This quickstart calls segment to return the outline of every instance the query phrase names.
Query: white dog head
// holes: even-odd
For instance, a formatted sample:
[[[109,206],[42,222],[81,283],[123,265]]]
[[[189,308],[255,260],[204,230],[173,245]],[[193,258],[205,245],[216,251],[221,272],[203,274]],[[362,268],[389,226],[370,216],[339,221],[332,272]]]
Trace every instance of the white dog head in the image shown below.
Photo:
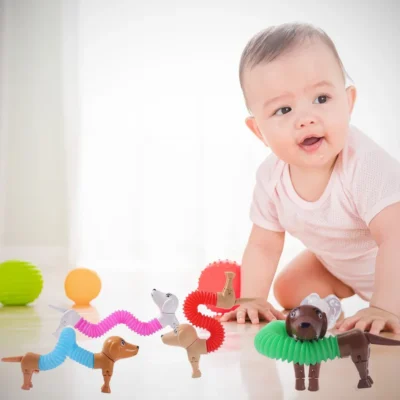
[[[178,308],[179,303],[178,299],[174,294],[168,293],[164,293],[158,290],[154,289],[153,288],[151,295],[155,303],[159,308],[161,313],[166,313],[170,314],[175,313]]]

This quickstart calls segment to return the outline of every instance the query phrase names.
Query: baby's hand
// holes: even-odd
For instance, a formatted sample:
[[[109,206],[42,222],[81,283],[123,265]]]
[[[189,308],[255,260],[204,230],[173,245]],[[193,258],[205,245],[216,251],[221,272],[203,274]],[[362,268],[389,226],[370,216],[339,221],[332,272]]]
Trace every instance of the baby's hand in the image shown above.
[[[371,306],[371,307],[366,308],[359,311],[353,316],[345,319],[337,323],[335,327],[340,331],[345,331],[357,328],[363,331],[368,331],[372,334],[378,335],[381,331],[385,331],[392,332],[396,334],[400,334],[400,319],[391,313]]]
[[[284,320],[286,319],[285,315],[281,312],[277,310],[269,303],[264,299],[260,298],[248,303],[243,304],[233,311],[225,313],[220,319],[221,322],[226,321],[238,319],[237,320],[238,323],[245,323],[246,317],[254,324],[258,324],[260,320],[270,321],[278,319]]]

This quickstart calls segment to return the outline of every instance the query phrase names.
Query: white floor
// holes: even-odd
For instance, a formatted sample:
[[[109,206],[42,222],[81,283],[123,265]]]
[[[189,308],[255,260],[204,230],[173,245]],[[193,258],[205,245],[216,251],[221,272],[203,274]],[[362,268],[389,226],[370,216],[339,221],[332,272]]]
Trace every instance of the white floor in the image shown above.
[[[56,394],[60,399],[102,398],[131,399],[159,399],[165,397],[179,399],[326,399],[400,399],[400,347],[371,346],[370,372],[375,383],[371,389],[357,389],[358,375],[355,367],[350,359],[339,359],[325,363],[321,366],[320,387],[319,392],[298,392],[294,390],[294,372],[291,364],[270,360],[257,353],[253,345],[254,336],[263,325],[256,326],[225,323],[226,339],[222,347],[216,352],[202,357],[200,364],[202,378],[191,379],[191,368],[183,349],[164,345],[160,338],[161,333],[168,332],[168,328],[150,337],[141,337],[124,326],[118,326],[101,338],[93,340],[77,333],[79,345],[93,352],[100,351],[106,336],[121,335],[126,341],[140,345],[139,354],[133,358],[119,361],[116,365],[111,383],[111,395],[101,393],[102,378],[100,370],[90,370],[68,359],[57,369],[41,372],[33,377],[33,389],[28,392],[21,390],[22,378],[19,364],[0,363],[0,400],[36,399],[54,399]],[[145,271],[133,272],[118,271],[101,271],[103,286],[100,296],[93,301],[91,308],[79,311],[91,322],[97,322],[119,308],[126,310],[145,322],[157,316],[157,308],[151,299],[150,292],[154,288],[175,293],[182,303],[187,294],[197,287],[197,273],[189,272],[151,276]],[[51,334],[58,325],[60,314],[46,306],[49,302],[64,307],[73,306],[63,292],[63,275],[45,273],[45,289],[32,307],[0,308],[0,357],[17,356],[29,351],[43,354],[51,352],[57,341]],[[344,302],[345,312],[351,312],[363,304],[354,298]],[[180,322],[185,322],[181,306],[178,315]],[[201,336],[206,337],[206,333],[202,331]]]

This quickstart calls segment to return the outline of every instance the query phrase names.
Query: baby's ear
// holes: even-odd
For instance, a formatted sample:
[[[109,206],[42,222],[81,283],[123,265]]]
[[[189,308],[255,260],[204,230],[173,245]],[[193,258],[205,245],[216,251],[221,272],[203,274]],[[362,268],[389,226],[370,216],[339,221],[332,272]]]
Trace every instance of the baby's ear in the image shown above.
[[[260,131],[256,122],[255,118],[251,116],[246,118],[245,122],[247,126],[259,140],[261,140],[268,148],[268,145],[264,139]]]
[[[349,108],[349,114],[351,114],[354,108],[357,96],[357,91],[355,87],[355,86],[350,85],[352,86],[347,87],[346,90],[347,97]]]

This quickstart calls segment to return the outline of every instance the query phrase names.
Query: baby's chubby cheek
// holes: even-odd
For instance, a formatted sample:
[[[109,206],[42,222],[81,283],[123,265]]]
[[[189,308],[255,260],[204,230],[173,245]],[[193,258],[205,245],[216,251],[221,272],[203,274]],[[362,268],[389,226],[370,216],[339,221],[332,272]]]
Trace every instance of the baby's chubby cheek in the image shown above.
[[[333,121],[325,126],[325,131],[324,133],[326,142],[331,146],[336,149],[341,150],[344,146],[348,135],[349,125],[349,121],[342,116],[341,119],[339,115],[338,119]]]
[[[276,132],[267,136],[264,141],[274,154],[279,158],[284,161],[289,163],[294,161],[298,152],[298,146],[293,136],[289,135],[280,134]]]

